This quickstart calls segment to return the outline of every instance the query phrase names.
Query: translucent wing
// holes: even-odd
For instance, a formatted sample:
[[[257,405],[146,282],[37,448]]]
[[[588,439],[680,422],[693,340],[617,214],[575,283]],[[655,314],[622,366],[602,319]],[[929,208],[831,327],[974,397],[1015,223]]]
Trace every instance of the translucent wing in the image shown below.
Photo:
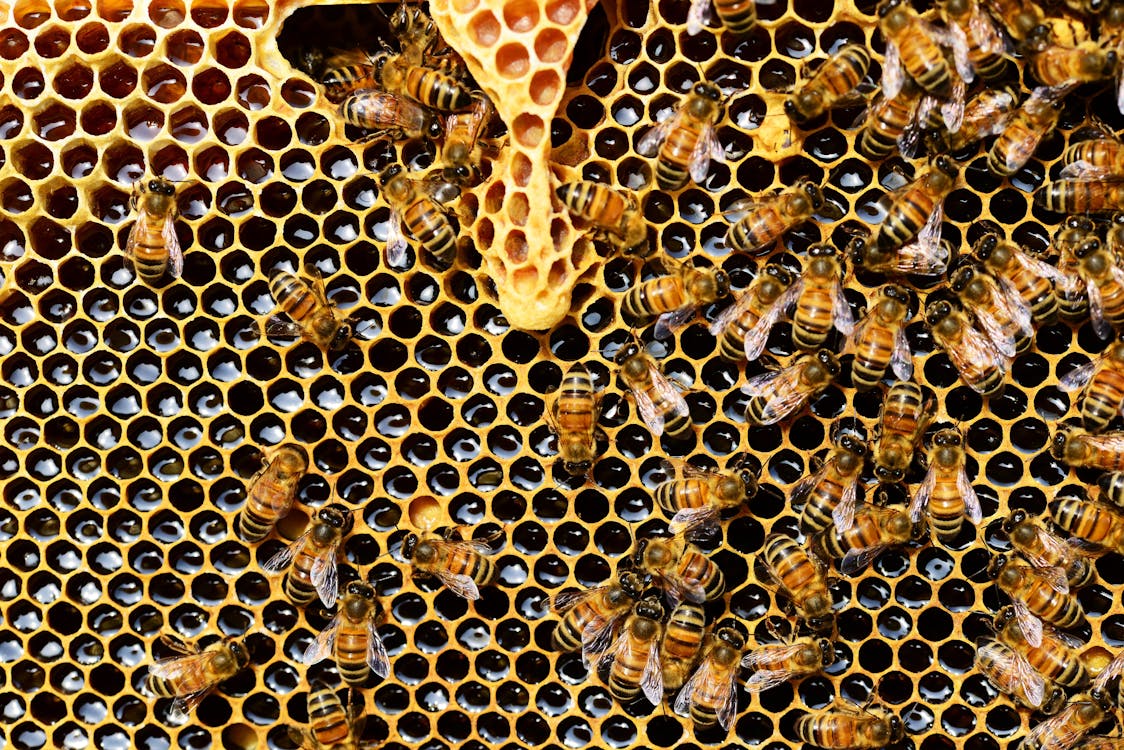
[[[985,53],[995,55],[1002,55],[1006,50],[1006,46],[1002,35],[988,14],[983,11],[978,5],[974,5],[968,21],[968,26],[980,50]]]
[[[330,608],[335,605],[338,595],[338,576],[337,559],[338,543],[332,543],[314,559],[310,572],[310,579],[325,607]]]
[[[915,241],[902,246],[897,250],[895,266],[901,274],[942,275],[948,268],[949,254],[940,242],[940,221],[934,221],[931,215],[930,220],[920,231]]]
[[[659,638],[654,638],[650,644],[645,667],[640,682],[640,686],[647,699],[654,705],[658,706],[662,704],[664,691],[663,674],[659,653]]]
[[[715,525],[720,517],[719,511],[712,505],[697,508],[681,509],[675,514],[669,523],[669,529],[674,533],[679,533],[692,528],[697,528]]]
[[[845,532],[853,526],[856,506],[858,476],[849,481],[844,489],[839,503],[832,511],[832,517],[838,531]]]
[[[926,95],[915,99],[910,109],[908,122],[897,139],[897,143],[900,153],[907,158],[914,158],[918,152],[925,130],[924,123],[928,121],[929,114],[933,108],[939,107],[939,101],[934,97]]]
[[[617,637],[611,648],[604,652],[598,661],[597,668],[602,669],[609,665],[615,660],[628,651],[629,647],[629,639],[627,634],[622,634]]]
[[[551,610],[556,614],[562,615],[582,601],[592,596],[598,595],[609,586],[602,586],[592,589],[582,590],[570,592],[565,592],[555,595],[551,605]]]
[[[1015,356],[1017,349],[1015,339],[1012,333],[1008,328],[992,311],[985,308],[976,307],[973,311],[978,322],[994,348],[1003,355],[1010,358]]]
[[[1092,687],[1103,689],[1110,680],[1124,672],[1124,651],[1119,651],[1097,676],[1097,677]]]
[[[936,462],[932,462],[922,483],[914,494],[909,506],[909,513],[912,522],[916,524],[922,519],[923,511],[928,504],[936,485],[937,473],[936,466]]]
[[[691,0],[691,4],[687,16],[687,30],[689,35],[695,35],[703,30],[710,15],[710,0]]]
[[[703,685],[711,672],[709,659],[699,666],[680,691],[673,705],[673,711],[677,714],[683,716],[689,715],[690,708],[694,700],[694,695],[699,686]]]
[[[170,213],[162,225],[161,235],[168,253],[168,263],[167,268],[170,275],[174,278],[179,278],[183,273],[184,259],[178,236],[175,230],[174,219]]]
[[[802,478],[793,488],[790,494],[790,505],[793,507],[799,507],[804,504],[808,495],[815,486],[824,478],[830,467],[830,458],[813,474]]]
[[[206,668],[207,664],[213,659],[216,652],[204,652],[175,656],[159,659],[149,666],[148,673],[149,678],[156,678],[175,683],[193,675]]]
[[[1083,181],[1090,181],[1111,180],[1115,178],[1117,173],[1111,166],[1094,164],[1085,160],[1076,160],[1064,166],[1058,175],[1062,178]]]
[[[946,31],[937,33],[933,35],[945,42],[951,47],[954,65],[962,83],[974,81],[975,72],[969,56],[969,42],[963,30],[955,24],[951,24]],[[929,29],[937,29],[929,24]]]
[[[779,371],[764,373],[749,380],[742,388],[743,392],[767,400],[762,412],[763,424],[767,425],[778,422],[794,411],[806,400],[808,393],[799,387],[799,379],[802,368],[800,364],[796,364]]]
[[[844,335],[848,336],[853,332],[855,325],[854,317],[850,307],[843,293],[843,288],[841,283],[837,279],[831,290],[831,295],[833,311],[833,319],[835,327]]]
[[[621,618],[619,616],[610,618],[598,617],[588,623],[582,633],[582,646],[583,662],[587,665],[593,663],[593,656],[604,652],[609,646],[612,640],[616,622]]]
[[[1018,624],[1026,640],[1031,646],[1038,647],[1042,646],[1043,631],[1043,627],[1042,623],[1028,608],[1025,602],[1017,598],[1012,598]]]
[[[978,496],[970,481],[965,467],[962,465],[959,469],[957,476],[957,488],[964,501],[966,516],[971,523],[978,526],[982,521],[983,514]]]
[[[1061,280],[1065,275],[1057,268],[1044,260],[1030,255],[1024,252],[1020,251],[1015,253],[1015,257],[1018,262],[1026,271],[1035,276],[1043,277],[1055,282]]]
[[[1082,709],[1082,704],[1071,702],[1063,708],[1060,713],[1034,726],[1023,739],[1021,747],[1031,748],[1036,747],[1045,750],[1067,750],[1074,745],[1086,729],[1083,723],[1074,721],[1073,714]],[[1077,726],[1082,727],[1079,731]]]
[[[341,615],[337,614],[325,628],[307,648],[302,657],[302,663],[309,666],[325,659],[332,657]]]
[[[136,247],[142,242],[144,233],[144,227],[148,220],[148,213],[142,206],[137,205],[137,217],[131,229],[125,245],[125,254],[128,259],[135,262],[136,258]]]
[[[272,314],[267,320],[264,329],[266,336],[277,338],[303,338],[304,334],[303,330],[300,325],[294,322]]]
[[[398,210],[391,210],[387,232],[386,262],[389,266],[397,268],[402,267],[406,260],[406,254],[408,245],[402,229],[402,217]]]
[[[898,379],[902,381],[908,381],[912,378],[913,370],[912,354],[904,326],[899,326],[895,333],[893,350],[890,362],[891,368]]]
[[[720,726],[728,732],[736,714],[736,670],[730,669],[725,677],[720,677],[721,682],[717,714]]]
[[[1008,359],[1000,354],[992,345],[989,339],[973,327],[967,327],[964,332],[959,345],[945,351],[960,372],[970,371],[976,367],[975,363],[989,361],[1001,370],[1007,367]],[[978,390],[976,383],[968,383],[972,388]]]
[[[890,100],[896,98],[904,85],[905,75],[901,62],[899,49],[895,43],[887,40],[883,66],[883,75],[881,83],[883,96]]]
[[[480,598],[479,588],[476,582],[470,577],[466,575],[453,573],[443,568],[433,571],[433,572],[444,585],[457,595],[469,600],[476,600]]]
[[[169,716],[173,721],[178,722],[186,721],[193,710],[201,703],[203,699],[213,691],[215,686],[213,685],[204,689],[191,693],[176,697],[173,702],[169,712]]]
[[[662,436],[664,429],[664,418],[663,414],[659,412],[651,398],[647,392],[637,389],[633,389],[632,391],[641,419],[652,433],[657,437]]]
[[[1086,287],[1089,300],[1090,315],[1094,330],[1099,337],[1106,340],[1112,336],[1112,329],[1110,324],[1105,317],[1103,299],[1098,286],[1091,278],[1086,283]]]
[[[286,569],[290,566],[295,555],[303,546],[310,537],[311,531],[306,531],[291,544],[270,557],[261,567],[266,571],[272,573],[279,572]]]
[[[1007,149],[1005,161],[1005,165],[1009,173],[1014,173],[1023,167],[1031,155],[1033,155],[1045,134],[1043,131],[1027,130],[1024,135],[1020,147]]]
[[[661,314],[657,320],[654,330],[654,337],[659,340],[667,339],[673,335],[674,331],[684,326],[693,320],[698,309],[697,305],[691,304],[675,310]]]
[[[1065,570],[1059,567],[1049,566],[1046,567],[1036,568],[1037,573],[1055,590],[1063,594],[1069,594],[1069,589],[1068,580]]]
[[[681,112],[678,108],[673,114],[662,122],[655,125],[637,142],[636,150],[640,155],[649,157],[655,155],[659,147],[674,127],[678,125],[682,116]]]
[[[390,668],[389,659],[386,649],[378,632],[376,621],[372,618],[368,623],[368,639],[366,655],[366,661],[372,672],[383,678],[388,676]]]
[[[1116,85],[1116,99],[1119,111],[1124,114],[1124,73],[1118,73]]]
[[[841,572],[849,576],[856,575],[868,566],[888,545],[884,543],[880,543],[870,547],[851,549],[844,556],[840,565]]]
[[[708,124],[702,128],[697,141],[689,157],[688,165],[691,177],[697,184],[704,181],[709,170],[709,164],[714,155],[723,153],[721,146],[718,142],[713,124]]]
[[[952,93],[949,99],[943,102],[940,106],[943,121],[949,133],[955,133],[959,131],[962,125],[964,115],[966,87],[965,79],[953,75]]]
[[[805,647],[805,643],[793,643],[789,644],[771,644],[760,647],[742,657],[741,666],[750,669],[757,669],[761,663],[784,661],[789,661]]]
[[[787,309],[795,298],[798,287],[793,285],[773,303],[759,319],[753,329],[747,333],[744,343],[744,350],[748,361],[756,361],[763,350],[773,327],[783,311]]]
[[[753,673],[746,682],[745,686],[748,692],[757,693],[788,682],[801,673],[793,670],[760,670]]]
[[[1037,568],[1049,567],[1052,560],[1066,560],[1072,557],[1072,552],[1065,542],[1043,529],[1035,527],[1039,542],[1045,554],[1043,555],[1020,551],[1029,562]]]
[[[994,641],[989,641],[978,646],[977,651],[977,664],[981,658],[988,658],[995,664],[998,671],[1015,675],[1017,684],[1023,692],[1029,703],[1036,707],[1040,707],[1045,697],[1045,679],[1035,671],[1027,661],[1014,651]]]

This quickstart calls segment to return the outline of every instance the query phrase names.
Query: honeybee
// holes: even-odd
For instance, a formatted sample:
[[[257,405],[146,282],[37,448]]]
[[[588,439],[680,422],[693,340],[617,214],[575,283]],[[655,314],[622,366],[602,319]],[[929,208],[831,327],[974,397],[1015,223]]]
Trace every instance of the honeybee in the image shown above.
[[[991,147],[988,157],[988,163],[991,170],[1000,175],[1011,176],[1024,166],[1034,154],[1042,140],[1056,125],[1060,114],[1064,96],[1069,87],[1040,87],[1035,89],[1009,119]]]
[[[1056,714],[1064,704],[1066,696],[1061,687],[1051,684],[1040,674],[1018,653],[1004,644],[988,639],[981,639],[978,643],[974,661],[975,667],[1002,692],[1011,696],[1020,704],[1040,711],[1046,715]]]
[[[639,698],[641,692],[654,706],[662,703],[664,692],[663,673],[660,660],[660,644],[664,629],[661,621],[664,615],[664,609],[658,597],[652,596],[638,601],[625,621],[617,641],[602,658],[602,663],[612,660],[608,683],[609,689],[614,698],[623,703]]]
[[[877,434],[872,451],[875,477],[882,483],[901,483],[912,461],[915,447],[920,441],[933,415],[932,399],[925,399],[920,386],[912,382],[901,382],[893,385],[887,393],[880,412]]]
[[[808,249],[809,260],[797,284],[792,336],[795,345],[806,350],[813,350],[822,345],[833,326],[845,335],[850,335],[854,328],[854,319],[849,305],[843,293],[843,264],[838,251],[828,243],[816,243]]]
[[[687,463],[680,464],[679,469],[666,460],[663,465],[670,477],[656,488],[655,499],[663,510],[672,517],[671,528],[675,531],[716,521],[722,510],[739,507],[757,492],[757,473],[747,467],[740,467],[735,470],[723,472],[703,470]]]
[[[379,185],[384,199],[391,208],[390,219],[387,232],[387,264],[393,267],[401,267],[406,258],[407,242],[402,230],[403,225],[426,251],[431,266],[438,271],[448,270],[455,260],[457,235],[442,205],[459,196],[460,188],[442,179],[417,180],[408,176],[401,164],[391,164],[379,176]]]
[[[943,218],[943,201],[957,184],[959,169],[949,157],[942,155],[934,159],[931,167],[912,182],[894,191],[890,196],[890,203],[883,221],[879,226],[874,243],[884,252],[907,243],[916,236],[928,243],[934,233],[939,237],[939,228]]]
[[[834,447],[830,455],[817,472],[800,480],[793,488],[790,494],[790,502],[793,507],[804,505],[800,520],[801,529],[808,534],[813,534],[824,530],[834,522],[840,530],[848,530],[853,522],[857,499],[857,488],[867,452],[867,448],[856,435],[842,432],[833,439]]]
[[[370,91],[378,88],[379,83],[375,70],[374,56],[359,48],[349,50],[336,50],[329,56],[324,59],[322,67],[323,73],[317,77],[325,89],[325,97],[334,104],[340,102],[349,95],[361,91]]]
[[[563,184],[555,191],[560,200],[571,212],[592,224],[596,232],[612,237],[625,253],[643,256],[649,255],[647,227],[638,203],[633,194],[615,190],[597,182],[582,181]]]
[[[662,666],[664,691],[676,691],[684,684],[699,656],[703,643],[706,621],[704,609],[700,604],[685,601],[679,603],[673,610],[665,626],[658,657]]]
[[[816,352],[800,355],[793,364],[783,369],[766,372],[751,378],[740,389],[751,397],[746,406],[745,414],[747,422],[760,426],[772,424],[783,420],[830,386],[840,372],[839,360],[834,353],[825,348]]]
[[[919,275],[944,275],[952,256],[947,244],[940,241],[940,222],[930,220],[920,231],[916,241],[894,248],[882,249],[873,243],[869,235],[857,234],[850,240],[845,250],[854,267],[890,276]]]
[[[262,565],[267,572],[277,572],[291,567],[284,579],[284,591],[294,603],[304,605],[314,600],[318,594],[326,609],[335,605],[338,593],[338,579],[337,558],[339,547],[343,539],[352,530],[353,520],[351,511],[342,505],[333,502],[320,509],[306,531],[291,544],[273,556]]]
[[[865,46],[858,44],[848,44],[840,49],[823,63],[803,86],[787,98],[783,109],[794,123],[803,124],[828,111],[854,91],[862,81],[870,65],[870,54]]]
[[[693,319],[699,307],[711,303],[729,294],[730,283],[728,274],[719,268],[698,268],[689,264],[671,264],[669,274],[636,284],[628,290],[621,303],[621,314],[626,323],[633,327],[639,326],[654,317],[659,316],[653,334],[658,340],[670,337],[675,330]]]
[[[168,635],[161,635],[161,641],[177,655],[155,660],[148,670],[145,685],[147,690],[156,697],[175,698],[171,712],[174,717],[185,717],[220,683],[232,677],[250,664],[250,654],[245,644],[233,638],[226,638],[200,650],[197,644],[189,644]]]
[[[174,279],[182,275],[184,261],[180,243],[174,225],[178,212],[175,183],[161,177],[155,177],[150,180],[138,179],[133,184],[129,204],[130,210],[136,212],[137,218],[128,236],[125,247],[125,256],[132,261],[139,277],[150,284],[159,281],[167,271]]]
[[[1062,629],[1071,628],[1085,622],[1085,616],[1077,599],[1067,591],[1063,592],[1053,587],[1050,578],[1041,576],[1033,567],[1016,563],[1008,559],[1006,555],[995,555],[988,566],[988,575],[995,580],[999,588],[1011,599],[1018,622],[1028,644],[1038,647],[1042,645],[1043,633],[1042,620]]]
[[[1032,0],[986,0],[996,19],[1001,22],[1008,33],[1016,42],[1021,42],[1027,39],[1031,32],[1043,25],[1046,21],[1045,15],[1041,8]]]
[[[867,390],[876,387],[890,368],[901,381],[907,381],[912,377],[913,369],[912,353],[905,332],[906,325],[912,317],[909,308],[909,294],[903,287],[895,284],[888,284],[879,288],[877,301],[855,328],[844,353],[853,353],[852,382],[858,390]]]
[[[670,601],[677,602],[683,600],[698,603],[715,600],[725,591],[725,580],[719,567],[687,541],[682,532],[670,537],[652,537],[639,540],[632,558],[635,568],[643,573],[651,576],[662,586]]]
[[[341,601],[340,611],[306,650],[302,660],[305,665],[311,665],[327,658],[335,659],[341,678],[350,686],[361,687],[371,672],[384,678],[389,674],[390,664],[388,655],[377,629],[384,610],[371,586],[361,581],[352,581],[347,586]]]
[[[981,90],[966,103],[959,129],[945,136],[946,149],[951,152],[956,152],[987,137],[1001,133],[1017,110],[1018,96],[1014,87],[1006,86],[998,88],[986,88]]]
[[[795,733],[802,741],[827,750],[874,750],[902,740],[904,736],[904,727],[900,718],[884,708],[878,707],[873,709],[854,709],[843,711],[828,711],[813,715],[807,714],[797,717],[795,724]]]
[[[600,413],[600,399],[595,392],[589,372],[581,362],[575,362],[570,368],[561,384],[558,396],[547,413],[552,429],[557,436],[559,459],[565,471],[573,476],[587,475],[590,470],[597,451],[596,439],[598,418]]]
[[[1065,497],[1052,501],[1049,505],[1050,516],[1059,529],[1069,533],[1086,543],[1086,547],[1124,553],[1124,514],[1116,507],[1097,502],[1089,502],[1070,497]]]
[[[833,632],[835,622],[832,599],[822,565],[819,560],[811,556],[793,539],[783,534],[773,533],[766,537],[761,554],[761,558],[765,571],[777,584],[792,603],[801,619],[814,633],[824,634]]]
[[[433,60],[434,48],[440,39],[440,35],[432,19],[418,6],[411,6],[404,2],[387,19],[388,30],[397,41],[403,58],[412,64],[419,65],[426,61],[427,53],[431,55],[428,59]]]
[[[1057,257],[1056,277],[1054,277],[1059,313],[1064,320],[1079,321],[1084,319],[1088,312],[1088,300],[1085,282],[1077,272],[1079,262],[1074,253],[1085,241],[1095,236],[1095,224],[1088,216],[1068,216],[1055,234],[1049,252]]]
[[[453,112],[466,109],[473,104],[473,93],[464,83],[446,72],[410,59],[407,54],[380,53],[375,59],[376,74],[386,92],[393,94],[407,96],[428,107],[443,112]]]
[[[1037,205],[1047,210],[1059,213],[1080,214],[1124,211],[1124,182],[1113,182],[1094,180],[1061,179],[1049,183],[1037,189],[1034,194],[1034,200]]]
[[[1034,334],[1030,310],[1019,295],[1011,293],[1009,286],[1005,287],[981,267],[970,262],[965,262],[950,276],[949,287],[958,296],[964,309],[971,310],[974,318],[987,336],[995,350],[1007,357],[1013,357],[1027,349]]]
[[[1054,458],[1061,461],[1074,468],[1086,467],[1109,471],[1124,471],[1124,432],[1107,432],[1100,434],[1089,434],[1070,425],[1059,425],[1051,444],[1050,451]]]
[[[583,660],[587,666],[591,663],[592,656],[605,650],[610,643],[616,625],[632,608],[634,603],[641,599],[644,581],[632,571],[625,571],[620,574],[617,582],[594,588],[572,593],[562,593],[555,596],[551,609],[562,618],[553,633],[552,640],[554,648],[560,651],[582,651]]]
[[[982,511],[978,497],[966,472],[966,452],[960,432],[955,429],[943,429],[934,435],[929,453],[929,470],[923,482],[916,492],[910,504],[910,516],[914,523],[919,522],[927,505],[931,527],[940,541],[945,544],[951,544],[959,533],[965,519],[977,527],[982,521]]]
[[[1086,555],[1081,554],[1075,546],[1060,539],[1040,526],[1023,510],[1019,509],[1011,513],[1002,526],[1014,549],[1036,568],[1045,577],[1052,579],[1052,585],[1058,590],[1081,587],[1089,583],[1094,575],[1094,569]]]
[[[890,98],[881,91],[874,97],[863,118],[864,126],[857,144],[858,150],[866,157],[875,160],[885,159],[897,149],[903,156],[912,156],[920,143],[923,129],[918,115],[923,93],[913,80],[906,78],[897,96]]]
[[[1070,750],[1084,736],[1101,724],[1114,708],[1108,695],[1101,689],[1094,688],[1088,695],[1088,700],[1068,702],[1057,715],[1045,720],[1033,727],[1020,743],[1020,750]]]
[[[431,536],[420,537],[413,533],[408,534],[402,545],[402,555],[412,562],[414,572],[435,577],[452,592],[466,599],[473,600],[481,598],[479,587],[489,585],[495,573],[495,564],[488,556],[493,554],[489,542],[501,536],[501,531],[479,540],[455,540],[448,538],[442,539]]]
[[[1015,243],[1004,241],[997,235],[990,233],[981,237],[972,248],[975,256],[1007,292],[1018,296],[1029,310],[1033,320],[1039,323],[1049,322],[1055,319],[1058,309],[1058,301],[1050,282],[1062,278],[1057,269],[1043,260],[1029,254]]]
[[[1085,282],[1088,296],[1091,321],[1095,332],[1103,339],[1111,337],[1114,328],[1124,327],[1124,269],[1115,255],[1104,248],[1099,239],[1091,238],[1077,247],[1073,252],[1078,262],[1077,273]]]
[[[924,524],[915,524],[908,513],[897,509],[865,504],[855,512],[852,526],[843,532],[832,526],[814,538],[826,557],[842,558],[840,569],[845,575],[852,576],[858,573],[883,551],[889,547],[900,546],[919,539],[925,531]]]
[[[615,358],[622,381],[632,394],[641,418],[650,431],[658,437],[665,433],[670,440],[682,440],[689,436],[693,429],[689,408],[682,394],[660,370],[655,360],[634,341],[622,346]]]
[[[756,24],[757,18],[755,0],[714,0],[714,9],[726,30],[733,34],[743,34],[748,31]],[[694,35],[702,31],[710,17],[710,0],[692,0],[687,17],[687,26],[688,34]]]
[[[935,300],[929,304],[926,310],[926,319],[936,343],[945,351],[967,385],[982,395],[991,397],[1003,388],[1003,377],[1010,360],[997,350],[986,336],[972,326],[964,312],[954,309],[950,303],[944,300]]]
[[[1061,178],[1083,180],[1111,180],[1124,174],[1124,144],[1117,140],[1107,136],[1081,141],[1070,146],[1063,152],[1062,159],[1064,166],[1059,174]]]
[[[463,185],[476,184],[480,179],[479,166],[485,150],[480,138],[494,116],[495,111],[491,101],[487,96],[478,93],[473,96],[473,103],[466,111],[448,114],[445,119],[444,140],[441,149],[441,161],[445,165],[443,174],[447,180]]]
[[[736,685],[740,662],[745,649],[745,638],[735,627],[716,627],[714,632],[708,637],[703,656],[697,670],[680,692],[674,704],[674,711],[681,716],[690,715],[696,727],[721,726],[725,731],[730,728],[737,710]]]
[[[1101,499],[1113,504],[1119,508],[1124,508],[1124,472],[1111,472],[1102,476],[1098,480],[1098,486]]]
[[[978,0],[945,0],[938,5],[950,32],[960,38],[968,61],[975,73],[985,79],[993,79],[1003,74],[1005,70],[1005,62],[1004,58],[1005,46],[1003,38],[989,16],[980,6]]]
[[[310,685],[311,689],[308,698],[308,710],[310,729],[302,731],[292,727],[287,728],[292,741],[309,750],[374,750],[375,744],[360,739],[365,721],[365,716],[359,715],[353,704],[345,708],[339,697],[333,689],[319,680],[313,680]]]
[[[1005,606],[995,616],[994,627],[1000,641],[1019,654],[1041,675],[1052,682],[1067,688],[1080,688],[1088,684],[1090,675],[1075,648],[1081,642],[1064,634],[1044,631],[1041,644],[1037,646],[1030,644],[1023,633],[1014,606]]]
[[[1124,341],[1112,343],[1101,357],[1071,371],[1060,379],[1059,384],[1063,391],[1072,392],[1083,391],[1080,398],[1083,423],[1086,430],[1092,432],[1104,431],[1117,415],[1124,412]]]
[[[756,361],[764,348],[771,330],[779,317],[793,299],[795,292],[794,279],[791,273],[778,263],[769,263],[740,295],[732,306],[725,309],[710,326],[710,333],[719,339],[719,350],[722,357],[731,362]]]
[[[235,530],[241,540],[248,542],[258,542],[268,534],[279,519],[287,515],[295,497],[298,483],[308,469],[308,455],[304,448],[294,443],[287,443],[278,447],[273,456],[252,479],[248,489],[246,503],[235,518]]]
[[[706,178],[711,160],[724,161],[724,150],[717,137],[716,124],[723,114],[722,93],[717,85],[703,81],[695,83],[690,92],[671,115],[650,129],[638,142],[636,148],[639,154],[650,157],[658,154],[656,165],[657,185],[664,190],[677,190],[687,184],[688,178],[701,184]]]
[[[327,300],[322,281],[317,275],[313,277],[310,283],[288,272],[277,270],[271,274],[269,288],[277,306],[293,320],[286,321],[277,316],[270,316],[265,327],[267,335],[303,338],[333,353],[340,352],[345,349],[354,334],[353,322],[348,317],[342,320],[337,316],[338,308]]]
[[[377,91],[362,91],[346,96],[340,104],[340,115],[346,123],[367,130],[376,131],[366,139],[385,136],[393,140],[416,138],[439,138],[443,131],[441,120],[431,111],[411,100],[395,94]]]
[[[769,249],[784,233],[809,220],[818,213],[828,218],[841,219],[844,213],[836,206],[826,200],[820,187],[803,178],[792,186],[778,193],[752,199],[744,199],[733,202],[725,213],[735,214],[746,213],[727,229],[725,245],[736,252],[756,253]]]
[[[884,0],[878,5],[879,27],[886,41],[882,85],[885,95],[891,98],[896,96],[907,73],[924,91],[946,100],[959,100],[962,106],[964,82],[972,79],[973,75],[965,39],[933,25],[923,19],[906,0]],[[957,69],[953,71],[942,48],[941,44],[952,47]]]
[[[1104,49],[1098,42],[1086,41],[1073,46],[1058,44],[1053,38],[1052,31],[1047,27],[1042,27],[1022,46],[1029,57],[1029,70],[1038,81],[1046,86],[1071,86],[1110,78],[1116,70],[1117,56],[1115,51]]]
[[[768,644],[753,650],[742,658],[740,666],[755,670],[746,682],[746,689],[750,692],[760,692],[801,677],[816,673],[833,664],[835,660],[835,652],[831,642],[828,638],[806,636],[787,643]]]

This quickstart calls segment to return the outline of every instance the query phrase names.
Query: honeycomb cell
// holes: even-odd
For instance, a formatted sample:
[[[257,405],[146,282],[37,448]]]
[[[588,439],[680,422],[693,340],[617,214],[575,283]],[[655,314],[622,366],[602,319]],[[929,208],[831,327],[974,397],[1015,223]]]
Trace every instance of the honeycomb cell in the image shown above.
[[[177,68],[163,63],[159,63],[146,68],[142,76],[142,87],[145,94],[148,98],[160,104],[171,104],[183,97],[187,90],[186,78]],[[195,86],[193,81],[193,92],[201,102],[209,104],[218,102],[209,101]],[[212,69],[197,77],[196,81],[200,78],[216,72]]]
[[[37,55],[42,58],[49,59],[60,57],[68,48],[71,40],[69,30],[59,26],[51,26],[36,35],[34,43],[34,47]]]

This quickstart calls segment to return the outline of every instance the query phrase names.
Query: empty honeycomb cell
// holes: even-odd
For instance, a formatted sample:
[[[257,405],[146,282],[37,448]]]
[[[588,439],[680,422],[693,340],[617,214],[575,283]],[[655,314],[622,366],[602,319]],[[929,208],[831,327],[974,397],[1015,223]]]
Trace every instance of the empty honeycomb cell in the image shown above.
[[[155,31],[149,26],[145,24],[134,24],[124,28],[118,33],[117,46],[125,55],[138,58],[146,56],[152,52],[155,46],[156,36]]]
[[[241,0],[234,3],[232,14],[234,22],[240,27],[252,30],[262,29],[269,16],[270,8],[269,4],[260,0]]]
[[[468,22],[468,31],[473,41],[482,47],[490,47],[494,45],[503,31],[499,21],[491,11],[486,9],[476,12]]]
[[[0,205],[5,211],[15,214],[22,213],[34,206],[34,198],[30,186],[22,180],[14,177],[0,182]]]

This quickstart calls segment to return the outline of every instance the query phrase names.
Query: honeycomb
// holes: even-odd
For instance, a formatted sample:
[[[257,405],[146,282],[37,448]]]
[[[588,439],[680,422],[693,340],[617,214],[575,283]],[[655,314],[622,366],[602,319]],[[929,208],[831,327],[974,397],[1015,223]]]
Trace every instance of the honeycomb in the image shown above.
[[[661,253],[721,266],[744,288],[759,262],[724,250],[722,210],[734,199],[813,178],[854,222],[877,222],[890,171],[854,151],[856,108],[837,110],[810,131],[792,131],[780,107],[804,62],[853,41],[881,49],[873,0],[759,4],[760,25],[746,36],[685,32],[688,2],[633,0],[591,7],[574,0],[434,1],[433,17],[500,109],[511,137],[489,181],[463,199],[479,211],[462,265],[439,277],[421,267],[391,271],[380,260],[389,217],[372,175],[395,160],[426,168],[434,154],[419,144],[356,143],[316,84],[295,69],[277,41],[285,33],[344,40],[380,28],[371,6],[258,0],[22,0],[0,3],[0,352],[3,565],[0,569],[0,737],[13,748],[293,748],[283,725],[304,725],[309,681],[338,682],[330,662],[304,667],[299,657],[332,616],[319,605],[295,608],[260,564],[301,533],[315,509],[335,499],[357,511],[355,529],[345,542],[340,580],[370,579],[390,612],[381,630],[393,672],[360,692],[368,716],[364,736],[388,748],[796,746],[794,716],[827,707],[836,695],[861,703],[872,693],[906,720],[908,746],[994,750],[1035,723],[972,669],[975,642],[1002,601],[984,574],[988,551],[1007,548],[998,526],[1011,508],[1039,514],[1058,491],[1090,482],[1048,454],[1049,426],[1075,413],[1057,378],[1105,347],[1089,326],[1045,325],[1012,367],[1003,395],[984,400],[967,387],[918,321],[908,328],[918,379],[937,393],[937,421],[962,427],[986,520],[948,548],[928,543],[883,553],[865,574],[835,581],[839,660],[826,672],[752,696],[742,690],[731,733],[699,732],[665,706],[618,705],[579,655],[553,652],[548,600],[560,590],[600,585],[626,557],[634,538],[667,525],[652,499],[663,454],[724,466],[749,453],[763,464],[760,491],[703,546],[724,572],[730,588],[707,617],[738,616],[763,637],[766,616],[782,614],[771,592],[752,576],[752,561],[770,531],[797,532],[786,495],[828,446],[828,426],[840,417],[872,430],[882,395],[835,384],[792,421],[747,432],[740,367],[719,359],[713,337],[697,324],[654,346],[665,372],[686,382],[698,439],[685,445],[654,442],[616,386],[611,355],[631,334],[616,314],[620,296],[644,274],[636,259],[600,254],[550,198],[551,179],[588,179],[640,191],[652,181],[652,164],[634,151],[638,135],[704,75],[729,97],[719,133],[726,156],[699,186],[647,194],[643,209]],[[945,234],[958,247],[978,218],[992,219],[1025,246],[1043,249],[1058,220],[1029,201],[1090,108],[1117,130],[1124,124],[1103,86],[1073,96],[1034,159],[1008,182],[989,173],[981,152],[947,200]],[[496,584],[471,604],[410,571],[398,553],[418,497],[436,497],[441,524],[504,532]],[[186,638],[246,634],[255,663],[209,695],[186,724],[141,692],[155,643],[164,632]],[[267,281],[272,269],[320,271],[330,300],[356,319],[359,336],[339,354],[259,336],[257,323],[274,310]],[[148,172],[182,183],[177,230],[187,257],[182,279],[155,288],[139,283],[121,253],[131,222],[129,186]],[[554,442],[543,416],[571,362],[585,361],[604,395],[601,425],[609,438],[589,484],[554,473]],[[232,523],[264,452],[286,441],[305,445],[313,461],[292,513],[258,546],[239,542]],[[1097,560],[1097,582],[1081,591],[1090,651],[1124,646],[1121,559],[1112,553]],[[826,233],[814,221],[786,234],[785,252],[800,253]],[[880,280],[859,275],[847,285],[850,301],[868,300]],[[787,324],[769,339],[772,355],[792,354]]]

